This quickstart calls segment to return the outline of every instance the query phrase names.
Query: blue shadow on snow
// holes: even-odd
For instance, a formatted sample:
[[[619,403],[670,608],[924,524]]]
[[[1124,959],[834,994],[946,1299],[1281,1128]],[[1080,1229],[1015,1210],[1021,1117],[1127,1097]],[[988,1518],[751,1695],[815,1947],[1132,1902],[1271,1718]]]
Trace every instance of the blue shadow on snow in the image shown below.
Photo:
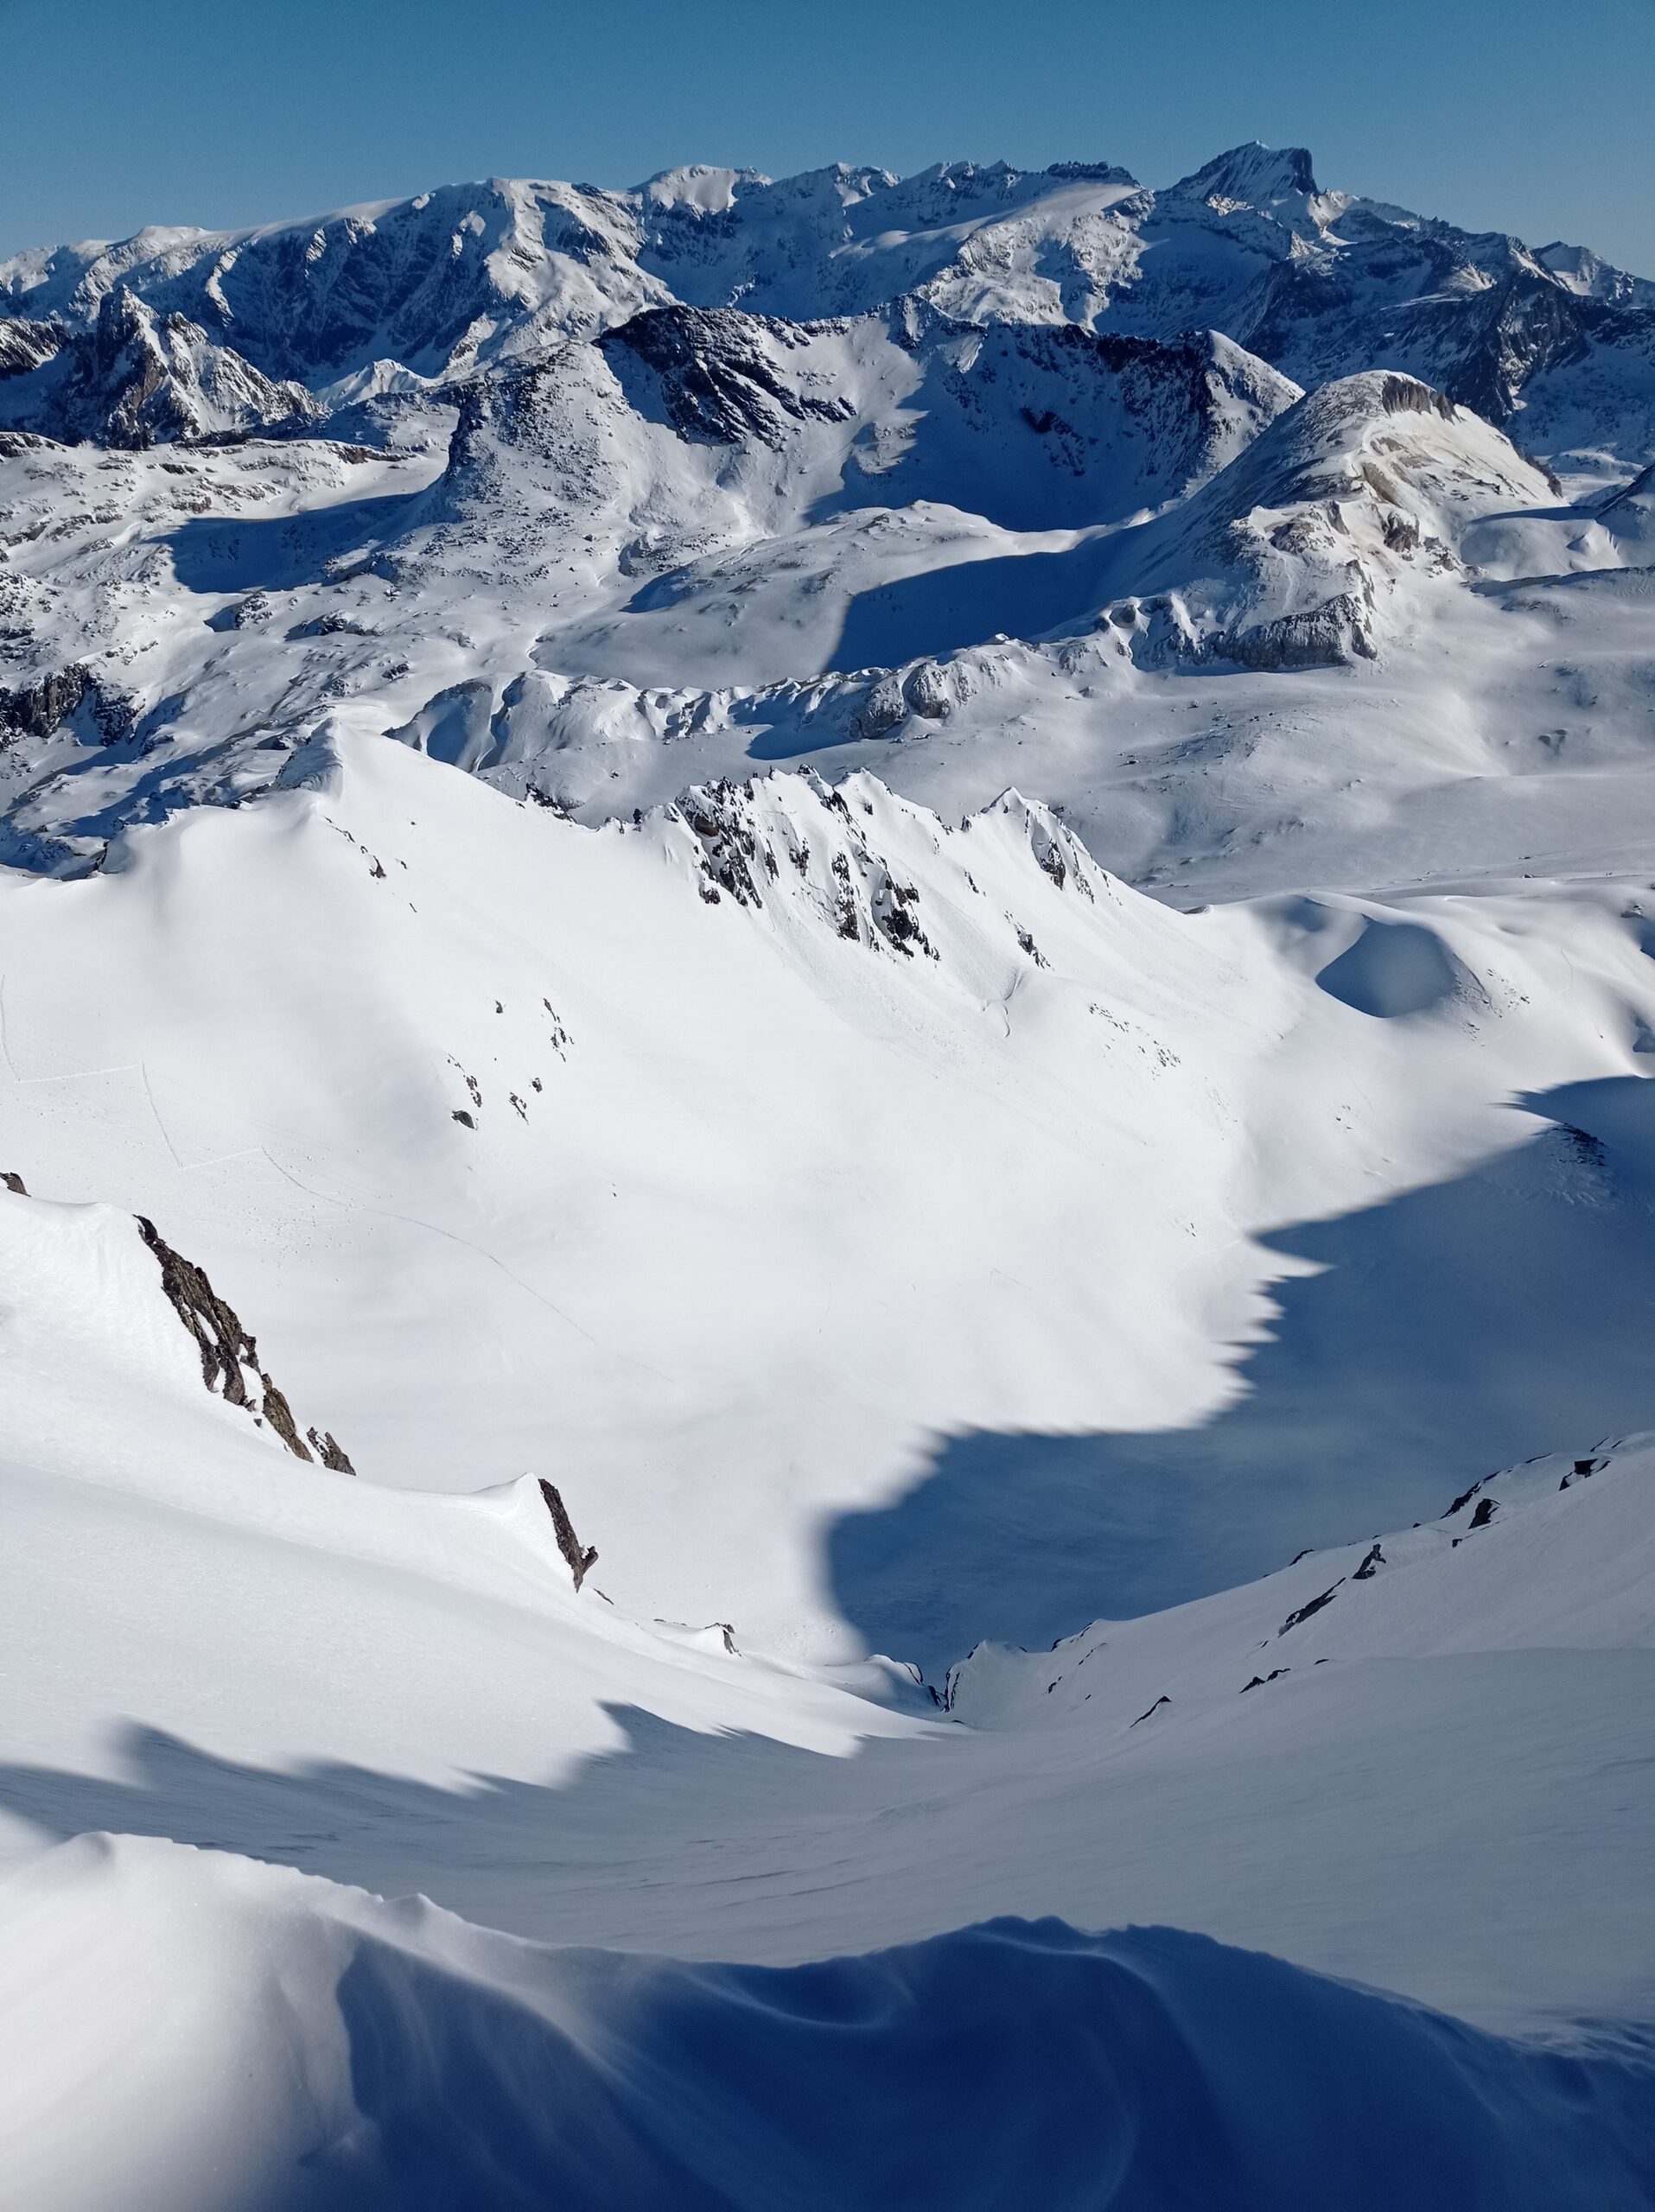
[[[930,1681],[983,1637],[1040,1649],[1100,1618],[1126,1618],[1171,1606],[1276,1569],[1303,1548],[1363,1540],[1390,1528],[1439,1516],[1472,1480],[1525,1459],[1655,1426],[1655,1082],[1616,1078],[1564,1087],[1521,1102],[1554,1123],[1525,1144],[1459,1177],[1359,1212],[1266,1236],[1266,1249],[1315,1262],[1322,1272],[1278,1284],[1274,1335],[1241,1356],[1242,1395],[1199,1429],[1135,1433],[970,1433],[942,1442],[926,1476],[892,1504],[841,1517],[827,1541],[831,1586],[842,1612],[875,1649],[920,1662]]]

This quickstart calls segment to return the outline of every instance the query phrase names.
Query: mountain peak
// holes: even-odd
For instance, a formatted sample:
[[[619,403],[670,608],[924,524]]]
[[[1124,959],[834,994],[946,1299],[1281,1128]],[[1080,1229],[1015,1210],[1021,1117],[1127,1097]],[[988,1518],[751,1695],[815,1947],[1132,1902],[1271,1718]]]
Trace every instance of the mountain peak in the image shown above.
[[[689,206],[706,213],[722,213],[731,207],[740,186],[767,183],[770,180],[754,170],[694,164],[658,172],[640,187],[640,195],[652,207]]]
[[[1315,198],[1320,193],[1308,149],[1302,147],[1271,149],[1255,140],[1225,151],[1173,187],[1169,196],[1208,200],[1217,199],[1264,210],[1284,200]]]

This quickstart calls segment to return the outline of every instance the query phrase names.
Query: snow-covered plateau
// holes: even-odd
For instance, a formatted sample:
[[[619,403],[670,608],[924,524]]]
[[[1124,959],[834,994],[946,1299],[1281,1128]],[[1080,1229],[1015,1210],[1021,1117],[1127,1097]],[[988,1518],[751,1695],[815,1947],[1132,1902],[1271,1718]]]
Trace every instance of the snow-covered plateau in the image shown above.
[[[1251,145],[1156,191],[1112,167],[670,173],[632,192],[499,180],[235,235],[168,229],[0,263],[0,2194],[15,2212],[243,2212],[563,2206],[645,2212],[1650,2210],[1655,2201],[1655,287],[1575,246],[1479,234],[1320,187],[1307,154]]]

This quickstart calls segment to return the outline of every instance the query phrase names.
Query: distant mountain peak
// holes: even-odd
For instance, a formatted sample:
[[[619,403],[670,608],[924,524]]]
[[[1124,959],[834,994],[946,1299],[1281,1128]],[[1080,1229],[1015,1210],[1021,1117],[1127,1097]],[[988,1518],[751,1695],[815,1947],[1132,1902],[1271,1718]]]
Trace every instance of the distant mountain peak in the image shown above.
[[[1307,200],[1321,195],[1308,149],[1302,147],[1271,149],[1255,140],[1225,151],[1173,187],[1167,197],[1225,200],[1264,211],[1283,200],[1295,198]]]
[[[650,177],[638,189],[640,197],[652,207],[691,207],[704,213],[722,213],[732,206],[741,186],[767,185],[772,180],[756,170],[693,164],[661,171]]]

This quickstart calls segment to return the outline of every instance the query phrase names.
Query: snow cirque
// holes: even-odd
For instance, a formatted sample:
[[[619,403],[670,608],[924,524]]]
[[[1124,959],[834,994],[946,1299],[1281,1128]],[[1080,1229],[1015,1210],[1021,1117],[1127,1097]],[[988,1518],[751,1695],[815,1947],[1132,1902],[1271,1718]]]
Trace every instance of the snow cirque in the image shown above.
[[[1573,246],[1481,235],[1321,187],[1306,152],[1242,146],[1160,190],[1106,164],[664,173],[631,192],[500,179],[231,235],[178,229],[19,255],[0,271],[0,2169],[23,2212],[239,2212],[243,2206],[1253,2205],[1642,2207],[1655,2202],[1655,1894],[1649,1881],[1655,1036],[1655,287]]]

